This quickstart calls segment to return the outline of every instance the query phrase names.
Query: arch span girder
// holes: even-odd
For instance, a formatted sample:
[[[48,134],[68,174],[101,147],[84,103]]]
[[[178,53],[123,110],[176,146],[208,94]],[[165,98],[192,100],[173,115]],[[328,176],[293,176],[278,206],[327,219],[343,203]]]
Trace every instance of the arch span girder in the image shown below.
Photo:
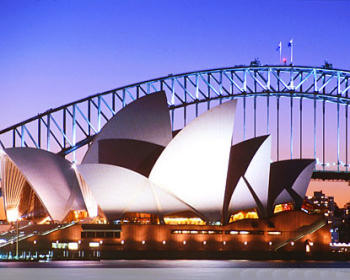
[[[207,103],[209,109],[212,102],[219,102],[227,98],[254,98],[258,96],[271,97],[286,97],[312,99],[339,104],[347,108],[350,101],[349,95],[350,89],[350,71],[315,67],[293,66],[239,66],[198,71],[163,77],[129,85],[94,95],[85,98],[45,112],[29,119],[0,131],[0,145],[3,149],[10,147],[34,147],[59,152],[65,155],[72,153],[74,161],[76,149],[90,142],[103,125],[115,115],[118,111],[129,103],[143,96],[162,90],[166,92],[168,104],[171,111],[172,124],[176,123],[178,108],[182,111],[186,123],[186,107],[194,105],[196,117],[201,103]],[[348,161],[338,157],[337,165],[349,167]],[[326,161],[322,159],[321,169],[326,169]]]

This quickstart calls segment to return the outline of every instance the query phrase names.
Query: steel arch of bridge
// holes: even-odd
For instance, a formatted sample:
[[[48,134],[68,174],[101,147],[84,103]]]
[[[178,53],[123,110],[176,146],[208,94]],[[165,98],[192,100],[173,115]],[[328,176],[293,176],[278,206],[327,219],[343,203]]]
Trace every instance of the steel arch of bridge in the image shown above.
[[[0,131],[0,144],[3,148],[14,147],[33,147],[49,150],[66,155],[71,154],[72,160],[76,160],[75,151],[90,142],[95,134],[99,132],[104,123],[108,121],[116,112],[129,103],[145,95],[161,90],[166,91],[173,127],[182,119],[183,126],[188,121],[189,107],[193,107],[191,113],[198,117],[201,105],[206,104],[206,109],[210,109],[214,103],[221,103],[227,99],[240,98],[243,108],[243,140],[247,137],[246,133],[247,119],[247,101],[253,100],[253,136],[257,136],[257,97],[266,97],[266,133],[272,133],[276,139],[275,151],[276,159],[280,160],[280,127],[284,120],[281,121],[280,104],[282,98],[290,98],[290,158],[293,158],[293,138],[296,124],[293,123],[293,113],[297,105],[300,119],[299,148],[299,157],[303,157],[303,103],[305,99],[313,103],[313,118],[306,121],[313,122],[313,152],[314,158],[319,157],[317,170],[325,171],[329,169],[326,160],[325,130],[326,114],[326,103],[334,103],[336,107],[336,171],[343,171],[348,172],[348,113],[350,85],[350,71],[312,67],[296,66],[239,66],[237,67],[223,68],[199,71],[167,76],[129,85],[93,95],[85,98],[45,112],[29,119]],[[345,122],[345,135],[343,140],[346,150],[341,154],[340,143],[340,121]],[[322,105],[322,125],[318,125],[319,111],[317,104]],[[270,116],[273,98],[275,109],[275,116]],[[275,124],[276,132],[271,132],[272,120]],[[317,129],[322,129],[322,140],[318,135]],[[320,152],[317,145],[318,141],[323,143]],[[179,109],[183,115],[179,118]]]

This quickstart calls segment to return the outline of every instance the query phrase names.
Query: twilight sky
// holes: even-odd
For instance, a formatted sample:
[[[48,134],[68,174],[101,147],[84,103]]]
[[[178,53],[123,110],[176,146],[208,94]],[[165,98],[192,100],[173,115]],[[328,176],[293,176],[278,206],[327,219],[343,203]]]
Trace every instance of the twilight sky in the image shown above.
[[[248,63],[258,56],[263,64],[278,64],[279,56],[275,49],[280,39],[284,45],[284,54],[288,59],[287,41],[293,37],[295,44],[294,62],[298,65],[322,65],[326,59],[337,68],[350,69],[350,22],[349,17],[350,1],[344,0],[249,0],[222,1],[192,0],[147,0],[142,1],[120,0],[109,1],[93,0],[0,0],[0,129],[4,128],[44,111],[87,96],[92,94],[139,81],[174,73]],[[334,192],[341,206],[350,199],[350,186],[344,185],[330,189],[331,184],[317,183],[316,189],[323,187],[329,194]]]

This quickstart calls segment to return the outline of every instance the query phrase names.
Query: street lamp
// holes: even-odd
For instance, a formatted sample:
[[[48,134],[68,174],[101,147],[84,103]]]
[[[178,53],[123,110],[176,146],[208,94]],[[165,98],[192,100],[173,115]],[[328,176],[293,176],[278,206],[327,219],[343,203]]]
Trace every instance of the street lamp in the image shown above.
[[[7,220],[12,223],[16,222],[16,259],[18,259],[18,251],[19,235],[18,230],[19,232],[18,225],[19,216],[18,209],[16,208],[8,208],[6,212],[7,216]]]

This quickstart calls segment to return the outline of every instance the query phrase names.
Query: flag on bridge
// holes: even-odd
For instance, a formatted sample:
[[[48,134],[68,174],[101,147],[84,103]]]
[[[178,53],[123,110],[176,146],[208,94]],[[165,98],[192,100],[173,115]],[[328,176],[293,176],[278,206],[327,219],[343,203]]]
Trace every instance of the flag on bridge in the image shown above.
[[[288,44],[288,48],[289,46],[291,50],[291,64],[293,64],[293,45],[294,47],[293,43],[293,39],[291,39]]]
[[[277,51],[279,51],[280,55],[280,64],[282,61],[282,42],[280,41],[276,50]]]
[[[280,51],[282,48],[282,42],[280,41],[277,48],[276,47],[276,51]]]

